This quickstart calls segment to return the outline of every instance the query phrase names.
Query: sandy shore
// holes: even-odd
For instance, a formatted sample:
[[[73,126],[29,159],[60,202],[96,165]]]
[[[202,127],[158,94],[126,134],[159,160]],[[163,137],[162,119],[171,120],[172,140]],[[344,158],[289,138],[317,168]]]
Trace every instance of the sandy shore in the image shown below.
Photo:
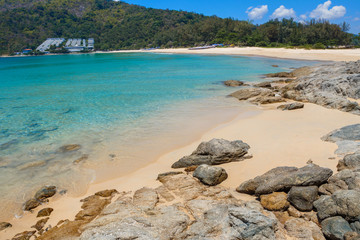
[[[128,175],[112,180],[91,185],[85,197],[101,190],[114,188],[120,191],[134,191],[145,186],[154,188],[160,184],[156,181],[157,174],[174,170],[169,167],[182,156],[190,154],[198,145],[202,141],[207,141],[213,138],[222,138],[230,140],[240,139],[248,143],[251,147],[250,152],[254,158],[243,161],[222,165],[230,176],[222,185],[228,188],[240,198],[249,199],[250,196],[237,194],[234,190],[240,183],[263,173],[275,167],[282,166],[304,166],[310,158],[314,163],[336,170],[337,159],[328,159],[335,157],[336,144],[325,142],[319,138],[333,130],[351,124],[359,123],[359,116],[325,108],[312,104],[306,104],[304,109],[293,111],[281,111],[276,109],[277,103],[263,107],[260,114],[249,116],[241,114],[233,121],[219,126],[206,133],[198,140],[188,145],[165,154],[151,164]],[[53,226],[61,219],[73,219],[75,215],[80,209],[80,198],[72,198],[64,196],[53,199],[45,207],[51,207],[55,209],[48,223]],[[13,227],[0,233],[0,239],[12,238],[16,233],[27,230],[36,223],[36,212],[42,208],[38,208],[33,214],[27,212],[23,218],[11,220]],[[258,106],[254,106],[254,110],[259,110]]]

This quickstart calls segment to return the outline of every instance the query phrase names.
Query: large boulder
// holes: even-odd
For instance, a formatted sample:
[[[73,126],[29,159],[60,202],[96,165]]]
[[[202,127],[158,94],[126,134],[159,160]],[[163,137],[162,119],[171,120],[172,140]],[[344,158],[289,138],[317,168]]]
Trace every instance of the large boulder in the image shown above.
[[[335,216],[341,216],[348,221],[355,221],[359,219],[360,213],[360,192],[356,190],[341,190],[336,192],[330,196],[326,195],[322,196],[316,201],[314,202],[314,206],[318,212],[318,216],[320,220]]]
[[[228,175],[224,169],[220,167],[216,167],[203,164],[198,167],[197,167],[193,174],[193,176],[197,178],[203,183],[210,186],[214,186],[219,184],[224,181],[228,178]]]
[[[242,160],[245,155],[247,154],[250,147],[249,145],[239,140],[234,141],[230,141],[222,139],[213,139],[208,142],[202,142],[194,152],[190,156],[186,156],[182,158],[178,161],[173,164],[171,168],[183,168],[191,166],[204,164],[211,165],[217,165],[230,162]]]
[[[345,239],[345,235],[350,232],[353,232],[349,224],[346,220],[339,216],[335,216],[337,217],[331,217],[324,220],[321,224],[322,230],[324,234],[328,239],[333,240],[341,240]]]
[[[332,176],[328,179],[328,183],[324,184],[319,187],[319,192],[322,194],[327,195],[331,195],[337,191],[340,190],[360,190],[360,171],[358,170],[352,170],[346,169],[339,172]]]
[[[339,161],[337,167],[338,171],[341,171],[345,169],[355,170],[356,169],[360,169],[360,153],[353,153],[355,154],[350,154],[346,155],[343,159]]]
[[[290,236],[296,239],[301,240],[325,240],[325,238],[321,230],[318,225],[311,221],[307,221],[301,218],[293,218],[285,222],[284,226]]]
[[[287,200],[287,194],[283,192],[276,192],[269,194],[265,195],[261,195],[260,198],[261,205],[266,209],[272,211],[283,211],[289,208],[290,204]]]
[[[340,129],[333,131],[322,138],[324,141],[335,142],[347,140],[352,141],[360,141],[360,124],[356,124],[352,125],[346,126]]]
[[[318,196],[318,187],[316,186],[309,186],[305,187],[292,187],[288,194],[288,199],[291,204],[297,209],[301,211],[311,211],[313,208],[313,202],[317,200]]]
[[[260,195],[267,194],[277,191],[288,191],[291,187],[296,186],[319,186],[327,181],[333,172],[331,169],[325,168],[320,167],[314,164],[310,164],[306,166],[301,168],[291,167],[279,167],[271,170],[264,174],[253,179],[247,181],[241,184],[237,189],[238,192],[243,193]]]

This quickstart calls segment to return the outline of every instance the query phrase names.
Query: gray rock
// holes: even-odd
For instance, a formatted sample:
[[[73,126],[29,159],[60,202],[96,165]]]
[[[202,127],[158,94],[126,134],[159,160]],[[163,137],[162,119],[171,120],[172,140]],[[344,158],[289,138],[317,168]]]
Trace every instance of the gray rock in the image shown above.
[[[11,224],[7,222],[0,222],[0,231],[1,231],[8,228],[12,227],[12,224]]]
[[[263,82],[261,83],[255,84],[254,86],[262,88],[271,88],[272,87],[271,82]]]
[[[273,169],[262,175],[241,184],[237,189],[238,192],[243,193],[260,195],[267,194],[277,191],[288,191],[291,187],[296,186],[318,186],[326,182],[333,173],[331,169],[325,168],[320,167],[314,164],[310,164],[302,168],[290,167],[280,167]]]
[[[338,156],[342,156],[343,157],[347,155],[356,153],[360,153],[360,142],[358,141],[342,140],[344,141],[337,141],[336,144],[338,145],[338,149],[335,152]]]
[[[292,187],[288,194],[288,201],[297,209],[301,211],[311,211],[313,208],[313,202],[317,200],[318,196],[318,187],[316,186],[309,186],[307,187]]]
[[[341,216],[348,221],[356,221],[360,215],[360,192],[355,190],[339,190],[341,191],[336,191],[333,195],[329,196],[321,196],[318,200],[314,202],[314,206],[317,210],[319,219],[323,220],[324,219],[335,216]]]
[[[342,240],[345,238],[345,234],[353,231],[350,226],[348,222],[340,216],[335,216],[337,217],[332,217],[328,218],[321,222],[322,231],[327,238],[331,240]]]
[[[284,111],[287,110],[294,110],[304,108],[304,104],[303,103],[299,103],[298,102],[294,103],[288,104],[278,106],[278,109],[280,109]]]
[[[353,170],[345,169],[330,177],[327,183],[320,186],[319,191],[322,194],[328,195],[332,195],[334,193],[339,190],[360,190],[360,174],[359,170]]]
[[[332,142],[342,141],[345,140],[356,141],[360,141],[360,124],[356,124],[354,125],[350,125],[334,131],[328,134],[322,138],[322,140]]]
[[[214,186],[219,184],[224,181],[228,178],[228,175],[224,169],[220,167],[216,167],[207,165],[203,164],[205,165],[201,165],[194,171],[193,176],[197,178],[203,183],[210,186]]]
[[[245,89],[241,89],[235,92],[230,94],[229,96],[234,97],[241,101],[243,100],[247,100],[254,97],[258,96],[263,93],[270,92],[271,92],[270,90],[258,88],[243,88]]]
[[[138,190],[134,193],[133,200],[133,204],[144,210],[149,210],[154,208],[156,204],[159,200],[159,198],[156,191],[150,188],[144,188]]]
[[[356,153],[354,154],[349,154],[344,157],[344,159],[340,160],[337,166],[338,171],[343,171],[341,170],[348,169],[353,170],[360,169],[360,153]]]
[[[222,139],[213,139],[208,142],[202,142],[194,152],[189,156],[184,157],[179,160],[172,165],[172,168],[183,168],[191,166],[204,164],[211,165],[217,165],[230,162],[243,160],[243,156],[247,154],[250,147],[249,145],[239,140],[235,141],[230,141]]]

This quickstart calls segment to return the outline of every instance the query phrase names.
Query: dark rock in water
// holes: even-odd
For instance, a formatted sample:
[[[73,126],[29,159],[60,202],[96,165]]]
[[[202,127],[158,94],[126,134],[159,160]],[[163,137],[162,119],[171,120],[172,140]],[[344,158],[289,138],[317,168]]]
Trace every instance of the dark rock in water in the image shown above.
[[[277,65],[272,65],[272,67],[280,67]]]
[[[40,210],[37,215],[37,219],[39,217],[43,217],[50,216],[53,211],[53,208],[45,208],[41,210]]]
[[[193,176],[199,179],[202,183],[210,186],[214,186],[219,184],[224,181],[228,178],[228,175],[224,169],[220,167],[216,167],[207,165],[204,164],[197,167],[193,174]]]
[[[88,159],[89,157],[89,155],[87,154],[83,154],[81,157],[73,161],[74,164],[78,164]]]
[[[360,141],[360,124],[356,124],[354,125],[350,125],[334,131],[328,134],[322,138],[322,140],[332,142],[342,141],[345,140],[356,141]]]
[[[228,80],[224,82],[224,85],[231,87],[236,87],[244,85],[244,82],[236,80]]]
[[[337,169],[339,171],[343,171],[341,170],[348,169],[353,170],[360,169],[360,153],[357,153],[353,154],[349,154],[344,157],[344,159],[343,159],[338,162]]]
[[[321,196],[320,199],[314,202],[314,206],[317,210],[319,219],[324,219],[335,216],[340,216],[344,217],[348,221],[355,221],[359,219],[360,213],[360,191],[352,190],[339,190],[341,191],[336,191],[333,195],[329,196]]]
[[[12,227],[12,225],[10,223],[6,222],[0,222],[0,231],[1,231],[8,228]]]
[[[242,100],[246,100],[250,98],[258,96],[262,93],[264,92],[264,90],[259,88],[247,88],[245,89],[241,89],[235,92],[230,94],[229,96],[234,97],[241,101]],[[269,91],[268,89],[267,91]]]
[[[271,170],[264,174],[253,179],[247,181],[241,184],[237,189],[238,192],[243,193],[260,195],[267,194],[278,191],[285,191],[289,190],[292,186],[318,186],[326,182],[333,173],[331,169],[325,168],[320,167],[314,164],[310,164],[302,168],[290,167],[279,167]]]
[[[271,82],[261,82],[263,83],[255,84],[254,86],[262,88],[271,88],[272,87]]]
[[[35,199],[39,200],[43,200],[44,199],[49,198],[56,194],[57,190],[56,191],[56,186],[44,186],[44,187],[37,192],[36,191],[35,198]]]
[[[306,187],[292,187],[288,194],[288,199],[291,204],[297,209],[301,211],[311,211],[313,208],[313,202],[317,200],[318,198],[318,187],[316,186],[310,186]]]
[[[49,219],[49,217],[42,219],[38,221],[35,225],[32,226],[32,228],[34,228],[39,231],[44,228],[45,225]]]
[[[235,141],[230,141],[222,139],[213,139],[208,142],[202,142],[194,152],[189,156],[184,157],[179,160],[172,165],[172,168],[183,168],[191,166],[204,164],[211,165],[217,165],[230,162],[243,160],[242,157],[247,154],[250,147],[249,145],[239,140]]]
[[[13,240],[28,240],[37,232],[35,231],[24,231],[24,232],[16,234],[12,239]]]
[[[41,203],[41,202],[34,198],[27,200],[24,205],[24,210],[26,211],[30,211],[35,208],[39,206]]]
[[[349,232],[353,232],[349,224],[346,220],[339,216],[334,217],[328,218],[321,222],[322,230],[324,234],[328,239],[335,240],[341,240],[345,239],[345,234]]]
[[[104,197],[109,197],[115,194],[116,194],[120,193],[115,189],[110,189],[112,190],[106,190],[100,191],[94,194],[97,196]]]
[[[287,200],[287,194],[283,192],[276,192],[266,195],[261,195],[260,198],[261,205],[266,209],[272,211],[283,211],[289,208],[290,204]]]
[[[65,153],[68,152],[76,151],[80,149],[81,147],[81,145],[77,144],[71,144],[69,145],[65,145],[59,148],[59,152]]]
[[[280,109],[284,111],[285,110],[294,110],[304,108],[304,104],[302,103],[290,103],[292,104],[287,104],[278,106],[277,110],[278,109]]]

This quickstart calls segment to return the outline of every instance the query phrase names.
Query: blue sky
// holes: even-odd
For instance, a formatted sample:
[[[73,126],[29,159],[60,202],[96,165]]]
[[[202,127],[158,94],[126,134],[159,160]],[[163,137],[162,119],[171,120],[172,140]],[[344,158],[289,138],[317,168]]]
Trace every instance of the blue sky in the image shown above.
[[[308,20],[311,18],[325,18],[334,23],[340,23],[344,21],[350,23],[351,27],[350,32],[355,33],[360,33],[360,0],[273,0],[199,0],[183,0],[179,1],[159,0],[125,0],[125,2],[155,8],[192,11],[206,15],[216,15],[220,17],[232,17],[241,20],[252,20],[256,23],[262,23],[267,21],[271,18],[287,18],[294,17],[297,21]]]

